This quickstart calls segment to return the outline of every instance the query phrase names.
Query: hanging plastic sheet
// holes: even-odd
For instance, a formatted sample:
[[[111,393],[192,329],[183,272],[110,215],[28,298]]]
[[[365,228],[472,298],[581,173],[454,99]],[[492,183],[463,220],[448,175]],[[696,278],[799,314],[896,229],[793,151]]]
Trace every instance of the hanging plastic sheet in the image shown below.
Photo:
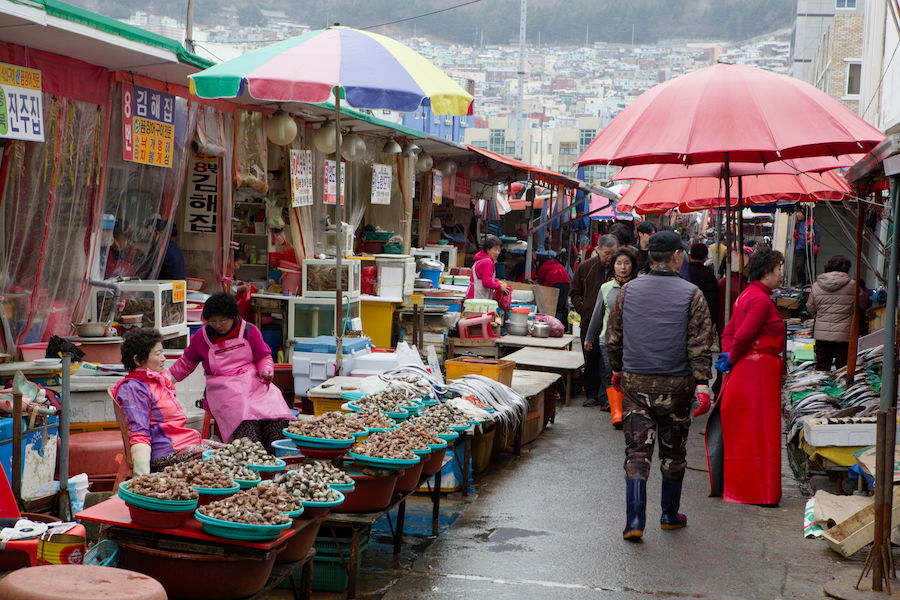
[[[0,208],[0,262],[4,267],[0,272],[0,306],[2,310],[3,346],[9,351],[19,344],[48,340],[52,334],[67,335],[71,333],[70,323],[80,318],[87,276],[94,258],[92,233],[100,228],[99,193],[102,171],[104,109],[97,105],[54,96],[44,93],[43,99],[45,143],[6,141],[1,171],[5,182]]]
[[[115,218],[112,238],[103,272],[106,277],[120,276],[153,279],[157,276],[168,242],[177,207],[181,201],[187,161],[196,123],[197,105],[176,97],[174,112],[175,133],[172,167],[166,168],[124,160],[123,153],[121,98],[113,103],[107,160],[107,177],[103,202],[104,218]],[[120,97],[122,90],[121,84],[116,84],[116,95]]]
[[[256,111],[238,111],[235,117],[237,126],[234,160],[235,182],[238,187],[245,186],[263,194],[268,191],[268,185],[266,177],[267,167],[267,141],[264,125],[265,116],[261,113]]]

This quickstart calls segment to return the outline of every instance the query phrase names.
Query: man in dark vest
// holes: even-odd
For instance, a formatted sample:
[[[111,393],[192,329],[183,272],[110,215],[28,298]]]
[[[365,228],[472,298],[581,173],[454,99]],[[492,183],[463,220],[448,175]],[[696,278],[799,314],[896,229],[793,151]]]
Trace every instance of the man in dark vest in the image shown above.
[[[659,231],[650,238],[648,252],[651,268],[647,276],[635,279],[623,286],[612,308],[608,324],[606,347],[613,372],[613,386],[624,393],[623,418],[626,443],[626,506],[627,520],[623,538],[639,542],[645,527],[646,489],[655,439],[659,441],[662,477],[661,526],[664,530],[685,527],[687,518],[678,512],[686,461],[686,442],[691,420],[692,399],[696,393],[699,405],[692,415],[697,416],[709,410],[711,399],[708,386],[715,335],[706,300],[698,288],[679,276],[686,246],[678,234],[672,231]]]

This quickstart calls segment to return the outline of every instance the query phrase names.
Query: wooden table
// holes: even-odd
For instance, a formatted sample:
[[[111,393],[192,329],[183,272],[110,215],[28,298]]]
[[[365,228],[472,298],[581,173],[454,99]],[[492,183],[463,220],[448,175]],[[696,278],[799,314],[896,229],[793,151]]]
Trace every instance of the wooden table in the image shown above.
[[[565,404],[568,404],[571,398],[572,384],[572,375],[585,365],[582,351],[552,350],[530,347],[519,350],[505,357],[505,359],[514,361],[518,367],[525,367],[535,370],[561,374],[565,382]]]
[[[497,345],[502,347],[517,348],[531,347],[536,348],[560,350],[571,350],[578,337],[570,334],[565,334],[561,337],[555,337],[539,338],[531,336],[508,335],[504,335],[497,339]]]
[[[447,341],[448,347],[447,354],[447,358],[453,358],[464,355],[472,355],[497,359],[499,356],[499,347],[497,343],[500,338],[464,338],[450,337]]]

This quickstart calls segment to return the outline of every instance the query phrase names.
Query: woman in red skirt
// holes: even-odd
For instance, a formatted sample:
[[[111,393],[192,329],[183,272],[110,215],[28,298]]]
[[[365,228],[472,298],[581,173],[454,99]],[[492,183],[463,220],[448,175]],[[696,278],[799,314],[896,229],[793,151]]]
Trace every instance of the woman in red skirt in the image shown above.
[[[782,283],[784,258],[780,252],[764,249],[753,254],[749,264],[749,285],[741,294],[734,305],[733,313],[722,334],[722,352],[716,365],[725,378],[720,398],[707,424],[707,449],[711,486],[711,496],[722,496],[725,501],[748,504],[777,505],[781,496],[781,416],[782,352],[786,328],[770,296]]]

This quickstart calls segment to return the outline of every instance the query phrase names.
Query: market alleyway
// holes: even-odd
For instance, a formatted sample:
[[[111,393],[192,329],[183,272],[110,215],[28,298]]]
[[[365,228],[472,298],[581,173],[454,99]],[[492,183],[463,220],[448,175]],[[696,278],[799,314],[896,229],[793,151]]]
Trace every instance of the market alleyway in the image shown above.
[[[405,568],[382,571],[384,600],[475,598],[508,599],[634,599],[647,597],[738,599],[823,598],[822,586],[835,572],[851,568],[858,573],[859,563],[838,561],[820,541],[803,539],[801,531],[804,498],[784,464],[784,498],[779,508],[733,505],[707,497],[707,476],[702,434],[703,419],[694,424],[689,444],[689,463],[682,508],[690,519],[687,529],[665,533],[658,528],[659,471],[656,460],[648,490],[648,529],[642,544],[630,544],[620,539],[624,516],[623,437],[597,408],[583,408],[579,397],[559,414],[555,424],[523,451],[522,458],[499,462],[479,478],[479,496],[439,538],[416,557],[410,556]]]

